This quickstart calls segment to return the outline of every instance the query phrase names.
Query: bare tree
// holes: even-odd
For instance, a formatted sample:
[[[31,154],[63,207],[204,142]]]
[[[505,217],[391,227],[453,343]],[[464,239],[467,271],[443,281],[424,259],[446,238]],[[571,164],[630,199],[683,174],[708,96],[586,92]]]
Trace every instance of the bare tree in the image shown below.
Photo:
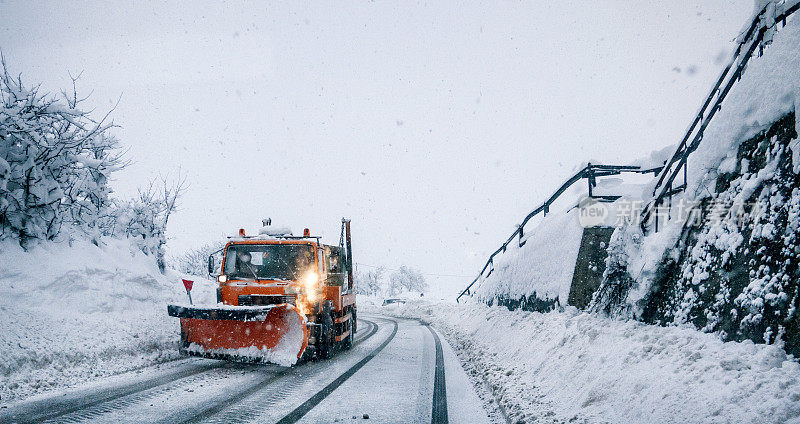
[[[145,254],[152,255],[156,257],[159,268],[163,273],[166,268],[164,246],[166,242],[166,230],[169,218],[178,208],[178,201],[188,187],[185,176],[179,175],[174,181],[162,176],[159,180],[151,180],[147,187],[139,189],[137,198],[125,201],[116,201],[108,210],[101,225],[103,235],[115,237],[126,237],[132,239]]]

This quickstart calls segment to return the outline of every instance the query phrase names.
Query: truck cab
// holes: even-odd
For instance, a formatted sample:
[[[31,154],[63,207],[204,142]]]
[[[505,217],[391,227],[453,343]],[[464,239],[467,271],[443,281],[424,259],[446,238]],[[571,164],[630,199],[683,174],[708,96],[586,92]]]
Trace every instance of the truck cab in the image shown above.
[[[222,250],[222,262],[216,277],[219,284],[217,291],[217,302],[224,305],[237,306],[263,306],[287,304],[297,309],[306,319],[308,330],[308,346],[319,356],[328,357],[336,345],[350,348],[356,328],[356,299],[353,286],[352,261],[350,254],[349,221],[344,219],[340,246],[322,244],[319,237],[312,236],[307,228],[302,237],[289,234],[261,234],[248,238],[241,229],[238,237],[231,238]],[[216,267],[213,254],[209,259],[209,274],[215,273]]]

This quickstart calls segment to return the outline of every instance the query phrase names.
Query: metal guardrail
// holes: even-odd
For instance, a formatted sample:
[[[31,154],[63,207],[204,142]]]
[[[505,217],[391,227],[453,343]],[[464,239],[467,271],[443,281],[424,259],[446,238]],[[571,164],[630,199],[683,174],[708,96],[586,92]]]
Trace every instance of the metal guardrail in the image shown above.
[[[600,201],[611,202],[616,200],[621,196],[607,195],[594,195],[593,188],[597,185],[596,178],[629,173],[647,174],[661,172],[661,167],[643,170],[638,166],[601,165],[593,164],[588,164],[565,182],[542,204],[527,215],[503,244],[497,250],[492,253],[479,274],[459,295],[456,299],[457,303],[462,296],[470,294],[470,290],[473,286],[484,274],[488,268],[487,278],[493,271],[493,260],[499,254],[505,252],[509,244],[513,241],[515,237],[519,237],[518,243],[520,248],[526,243],[523,239],[525,223],[540,213],[544,216],[549,212],[550,207],[568,188],[581,179],[586,179],[588,183],[588,191],[589,197]]]
[[[756,15],[748,29],[740,36],[740,40],[731,60],[722,72],[716,83],[695,117],[671,158],[661,167],[648,170],[641,170],[635,166],[588,165],[570,178],[543,204],[527,215],[511,236],[491,255],[477,277],[456,298],[457,302],[464,295],[470,295],[470,290],[489,268],[486,278],[493,272],[493,259],[499,254],[505,251],[510,242],[518,235],[520,248],[526,243],[522,240],[524,224],[539,213],[546,215],[551,204],[568,188],[580,179],[589,179],[589,196],[604,201],[615,201],[620,196],[593,196],[592,189],[598,176],[617,175],[623,172],[659,173],[653,192],[653,199],[642,209],[640,224],[644,233],[651,217],[654,217],[654,230],[658,232],[658,214],[652,214],[667,198],[671,201],[671,196],[685,189],[687,181],[687,161],[690,154],[697,149],[705,130],[733,86],[741,77],[749,60],[758,47],[759,57],[763,52],[765,42],[769,43],[779,21],[784,26],[788,17],[800,8],[800,0],[781,0],[767,3],[761,11]],[[675,180],[682,171],[684,184],[673,186]],[[735,67],[734,73],[729,72]],[[765,40],[768,33],[770,38]]]
[[[725,67],[713,88],[690,125],[686,133],[671,157],[665,164],[659,175],[653,190],[653,197],[641,212],[640,223],[643,232],[647,232],[647,225],[652,216],[654,231],[658,231],[658,213],[653,214],[664,202],[667,197],[671,203],[671,197],[685,189],[687,182],[687,163],[689,155],[697,149],[703,137],[704,132],[734,84],[741,78],[749,60],[758,47],[759,56],[763,53],[764,41],[771,42],[771,35],[777,30],[777,23],[781,22],[784,26],[788,16],[797,11],[800,6],[800,0],[783,0],[769,3],[756,15],[748,29],[742,34],[738,45],[729,64]],[[683,183],[674,187],[674,181],[683,172]],[[769,31],[770,39],[764,40]],[[735,65],[735,71],[730,72]]]

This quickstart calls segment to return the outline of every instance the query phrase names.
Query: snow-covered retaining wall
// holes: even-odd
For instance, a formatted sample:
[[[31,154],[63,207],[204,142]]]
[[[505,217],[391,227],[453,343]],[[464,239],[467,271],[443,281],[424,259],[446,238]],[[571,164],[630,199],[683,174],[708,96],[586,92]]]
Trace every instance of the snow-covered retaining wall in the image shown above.
[[[794,114],[789,114],[767,129],[739,145],[736,167],[731,172],[719,174],[712,197],[703,199],[698,219],[683,227],[674,249],[667,249],[645,294],[640,294],[643,285],[625,272],[612,273],[607,284],[627,292],[619,293],[620,307],[646,322],[664,324],[691,324],[704,331],[718,333],[726,340],[745,340],[783,345],[787,351],[800,356],[800,267],[800,175],[794,172],[791,144],[797,141]]]
[[[661,324],[691,324],[702,331],[718,333],[724,340],[745,340],[782,345],[791,353],[800,356],[800,245],[797,240],[800,235],[800,141],[797,135],[800,98],[800,17],[793,15],[761,57],[754,57],[742,77],[727,97],[722,108],[708,126],[698,149],[689,157],[686,190],[672,199],[672,204],[699,204],[699,220],[687,215],[664,222],[658,232],[643,234],[638,225],[618,229],[611,240],[605,279],[594,300],[593,309]]]
[[[577,218],[577,210],[573,210],[565,213],[553,213],[548,215],[529,233],[523,239],[524,243],[521,248],[518,243],[510,243],[505,253],[495,257],[493,271],[476,283],[474,297],[483,302],[491,304],[502,304],[513,308],[520,307],[527,310],[548,310],[558,305],[565,305],[569,296],[574,269],[580,248],[583,229]]]

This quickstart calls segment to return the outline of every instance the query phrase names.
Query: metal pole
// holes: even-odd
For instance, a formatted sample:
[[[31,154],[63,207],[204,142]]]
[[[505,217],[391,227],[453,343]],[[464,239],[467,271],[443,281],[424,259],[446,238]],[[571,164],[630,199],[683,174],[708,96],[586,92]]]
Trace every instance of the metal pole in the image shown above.
[[[354,286],[353,264],[352,257],[351,237],[350,226],[350,220],[343,220],[345,227],[347,257],[348,279],[349,289],[352,290]]]

